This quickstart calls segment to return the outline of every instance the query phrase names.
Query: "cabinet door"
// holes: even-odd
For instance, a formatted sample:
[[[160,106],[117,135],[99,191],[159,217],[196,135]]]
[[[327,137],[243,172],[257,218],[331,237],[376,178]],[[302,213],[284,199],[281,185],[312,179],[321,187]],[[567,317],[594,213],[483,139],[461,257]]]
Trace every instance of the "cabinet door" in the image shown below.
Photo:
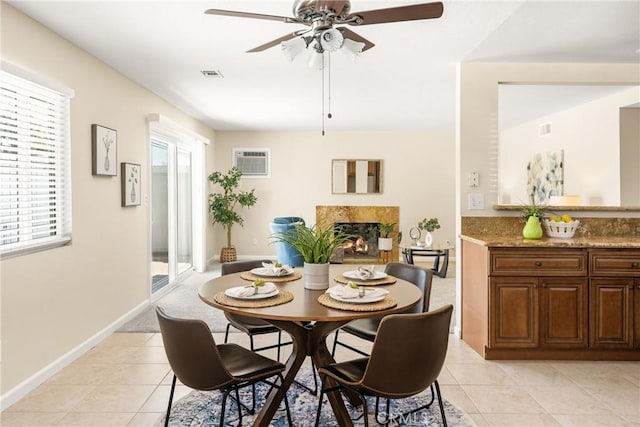
[[[540,301],[541,331],[541,343],[542,347],[563,348],[586,348],[588,343],[588,315],[587,288],[588,280],[584,278],[541,278]]]
[[[590,344],[591,348],[614,349],[633,348],[633,334],[634,326],[633,309],[634,279],[628,278],[592,278],[590,285]]]
[[[539,322],[538,307],[538,279],[527,277],[499,277],[490,279],[490,313],[489,346],[496,348],[532,348],[538,346],[538,326]]]
[[[634,298],[635,302],[634,307],[635,329],[635,348],[640,348],[640,279],[636,279],[635,281]]]

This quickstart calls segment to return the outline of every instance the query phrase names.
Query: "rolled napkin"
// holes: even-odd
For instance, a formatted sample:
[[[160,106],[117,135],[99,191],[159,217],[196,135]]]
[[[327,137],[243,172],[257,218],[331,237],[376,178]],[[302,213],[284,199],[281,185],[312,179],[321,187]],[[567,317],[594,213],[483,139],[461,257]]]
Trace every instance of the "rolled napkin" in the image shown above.
[[[252,296],[256,293],[256,287],[252,285],[245,286],[241,286],[227,289],[225,292],[226,295],[233,297],[240,298],[244,298]]]
[[[356,287],[354,288],[348,285],[337,285],[327,289],[326,293],[328,293],[332,296],[348,299],[346,298],[359,298],[359,289]]]
[[[287,265],[280,265],[272,263],[266,262],[261,263],[266,270],[268,274],[275,276],[282,276],[286,275],[290,273],[290,267]]]
[[[255,292],[259,294],[267,294],[273,292],[277,289],[274,283],[270,282],[264,282],[264,284],[260,286],[256,286],[254,281]]]
[[[375,276],[375,268],[374,264],[369,266],[361,266],[357,268],[358,274],[359,274],[361,279],[365,280],[374,278]]]

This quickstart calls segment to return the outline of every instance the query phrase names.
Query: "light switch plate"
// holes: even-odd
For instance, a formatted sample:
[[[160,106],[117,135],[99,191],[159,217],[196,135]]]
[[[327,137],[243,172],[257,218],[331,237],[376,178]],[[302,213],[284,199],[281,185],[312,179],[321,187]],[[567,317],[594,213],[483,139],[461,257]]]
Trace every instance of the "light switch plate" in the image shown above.
[[[480,210],[484,209],[484,195],[481,193],[469,193],[468,198],[468,209],[471,210]]]

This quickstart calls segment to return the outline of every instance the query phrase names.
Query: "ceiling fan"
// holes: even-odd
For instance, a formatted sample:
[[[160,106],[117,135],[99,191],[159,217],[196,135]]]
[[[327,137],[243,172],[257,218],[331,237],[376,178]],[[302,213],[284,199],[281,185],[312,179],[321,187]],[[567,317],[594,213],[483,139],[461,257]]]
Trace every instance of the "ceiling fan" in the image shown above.
[[[310,27],[283,36],[256,47],[246,52],[260,52],[295,38],[300,37],[306,44],[305,48],[311,46],[319,53],[336,50],[345,45],[345,38],[360,44],[359,52],[365,51],[375,46],[373,43],[346,27],[333,27],[341,25],[359,26],[386,23],[439,18],[443,13],[443,2],[436,2],[394,7],[351,13],[351,2],[347,0],[295,0],[293,6],[293,13],[295,17],[288,17],[253,13],[213,9],[206,10],[205,14],[280,21],[286,23],[293,23],[300,24]]]

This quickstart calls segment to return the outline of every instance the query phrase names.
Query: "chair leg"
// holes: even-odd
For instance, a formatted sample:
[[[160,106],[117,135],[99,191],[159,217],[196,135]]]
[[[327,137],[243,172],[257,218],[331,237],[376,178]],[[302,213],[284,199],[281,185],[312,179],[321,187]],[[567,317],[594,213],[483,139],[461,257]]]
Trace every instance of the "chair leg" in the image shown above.
[[[236,385],[235,389],[235,393],[237,402],[237,407],[239,416],[239,420],[238,425],[241,426],[242,424],[242,407],[239,394],[239,389]]]
[[[228,341],[229,334],[231,325],[230,323],[227,323],[225,333],[224,343],[226,344]]]
[[[278,338],[277,355],[277,359],[278,363],[280,361],[281,349],[281,338],[282,332],[280,329],[278,332]]]
[[[447,427],[447,423],[442,400],[438,381],[436,380],[434,383],[438,398],[439,405],[444,427]]]
[[[292,421],[290,409],[288,401],[288,397],[286,391],[285,392],[284,400],[285,402],[285,408],[288,422],[290,427],[293,427],[293,423]],[[284,379],[282,375],[283,374],[278,374],[278,378],[280,379],[281,385],[280,387],[284,387]]]
[[[174,373],[172,383],[169,399],[165,420],[165,427],[167,427],[169,422],[170,413],[172,404],[176,382],[176,377]]]
[[[335,354],[338,341],[338,336],[340,329],[337,329],[335,332],[334,336],[334,340],[331,354],[333,358],[334,356],[335,358]]]
[[[326,375],[324,380],[322,380],[320,390],[318,407],[316,415],[315,427],[319,427],[320,416],[325,392],[324,387],[324,383],[326,379]]]
[[[226,408],[226,403],[228,396],[229,393],[231,389],[230,390],[229,388],[224,390],[221,408],[220,417],[220,427],[224,427],[224,420]]]
[[[385,418],[382,420],[379,419],[380,412],[379,411],[379,402],[381,398],[380,397],[376,397],[375,410],[375,419],[377,423],[387,426],[390,422],[391,421],[390,412],[390,400],[391,399],[385,398],[386,402],[386,407]]]

